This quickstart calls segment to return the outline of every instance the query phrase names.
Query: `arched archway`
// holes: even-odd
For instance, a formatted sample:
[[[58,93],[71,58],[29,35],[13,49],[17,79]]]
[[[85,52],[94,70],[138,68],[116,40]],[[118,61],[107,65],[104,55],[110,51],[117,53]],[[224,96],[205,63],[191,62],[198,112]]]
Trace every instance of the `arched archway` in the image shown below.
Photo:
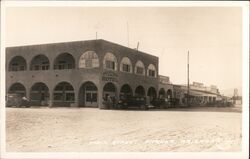
[[[46,105],[47,107],[49,100],[49,89],[46,84],[45,84],[41,82],[37,82],[39,83],[35,83],[31,88],[30,95],[30,101],[32,105],[44,105],[42,106]]]
[[[151,102],[154,98],[158,97],[157,96],[156,89],[153,87],[151,87],[148,89],[147,96],[149,96]]]
[[[62,82],[58,83],[54,89],[53,95],[54,97],[54,105],[57,106],[70,106],[72,105],[70,104],[75,102],[75,98],[74,89],[72,85],[70,83],[66,82]]]
[[[34,57],[31,62],[30,69],[31,70],[48,70],[50,66],[48,57],[44,55],[38,55]]]
[[[106,102],[108,96],[112,97],[116,97],[116,92],[117,90],[115,84],[114,84],[110,82],[109,82],[105,84],[103,88],[103,98]]]
[[[57,70],[70,69],[74,69],[75,67],[75,60],[73,56],[71,54],[67,53],[60,53],[62,54],[58,55],[54,61],[54,69]]]
[[[163,88],[162,87],[159,91],[159,97],[160,99],[164,99],[166,95],[165,96],[166,92],[165,94],[165,89]]]
[[[120,93],[120,97],[128,98],[134,95],[133,94],[131,87],[127,84],[124,84],[121,88]]]
[[[167,96],[166,97],[168,102],[169,100],[170,104],[173,104],[174,100],[173,102],[173,96],[172,91],[173,90],[169,89],[167,91]]]
[[[23,58],[25,57],[20,56],[16,56],[14,57],[13,57],[9,63],[9,67],[8,70],[11,71],[22,71],[27,70],[27,63],[25,59]]]
[[[26,90],[23,84],[19,83],[15,83],[11,85],[9,89],[8,93],[13,94],[11,93],[16,94],[17,94],[23,97],[24,96],[26,96]]]
[[[144,90],[143,86],[137,86],[135,90],[135,95],[138,96],[144,97],[145,95],[145,88]]]
[[[172,91],[173,90],[169,89],[167,91],[167,98],[170,99],[172,98]]]
[[[83,83],[81,87],[80,86],[79,95],[79,104],[80,106],[91,107],[97,107],[98,105],[98,89],[96,85],[92,82],[88,81],[88,82]]]

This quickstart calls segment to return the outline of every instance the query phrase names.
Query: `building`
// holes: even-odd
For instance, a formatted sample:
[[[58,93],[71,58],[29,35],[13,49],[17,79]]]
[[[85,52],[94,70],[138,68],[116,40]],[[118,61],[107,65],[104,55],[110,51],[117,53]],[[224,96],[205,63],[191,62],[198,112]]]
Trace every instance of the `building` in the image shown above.
[[[193,84],[190,84],[189,89],[189,100],[190,104],[197,105],[205,105],[208,103],[216,102],[221,100],[221,96],[217,87],[213,85],[209,87],[206,86],[202,83],[197,82],[193,82]],[[178,104],[179,105],[187,105],[187,96],[188,96],[187,92],[188,90],[187,85],[175,85],[173,86],[174,94],[174,98]]]
[[[158,69],[158,57],[147,54],[137,50],[126,47],[107,41],[99,39],[99,40],[80,41],[70,42],[35,45],[11,47],[6,48],[6,93],[18,93],[30,99],[32,105],[66,106],[79,107],[103,107],[103,101],[109,96],[114,97],[117,99],[121,96],[126,95],[149,96],[153,99],[163,92],[159,90]],[[168,91],[168,87],[164,90]]]
[[[157,83],[159,83],[158,87],[159,97],[158,95],[159,99],[165,99],[165,102],[166,100],[169,104],[170,105],[174,104],[172,103],[173,101],[172,102],[173,96],[173,85],[170,81],[170,78],[167,76],[160,75],[158,76],[159,82]]]

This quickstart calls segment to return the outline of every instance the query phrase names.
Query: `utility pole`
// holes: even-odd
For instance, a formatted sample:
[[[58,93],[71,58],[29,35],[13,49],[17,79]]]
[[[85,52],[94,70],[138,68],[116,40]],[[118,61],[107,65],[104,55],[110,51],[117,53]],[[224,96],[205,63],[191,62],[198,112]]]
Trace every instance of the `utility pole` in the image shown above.
[[[189,85],[189,52],[188,50],[187,61],[187,105],[189,108],[189,95],[190,91],[189,88],[190,90]]]

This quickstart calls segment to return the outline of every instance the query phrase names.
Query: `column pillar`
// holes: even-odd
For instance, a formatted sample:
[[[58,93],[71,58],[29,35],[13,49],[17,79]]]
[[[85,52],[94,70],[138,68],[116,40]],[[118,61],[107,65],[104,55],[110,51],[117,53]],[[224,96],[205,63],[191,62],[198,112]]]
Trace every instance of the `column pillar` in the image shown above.
[[[103,86],[101,82],[98,86],[98,105],[99,109],[104,108],[103,101]]]
[[[49,98],[48,105],[49,107],[53,107],[53,102],[54,98],[53,89],[51,87],[49,90]]]
[[[79,89],[75,89],[74,91],[75,103],[70,106],[73,107],[79,107],[79,93],[78,95]]]

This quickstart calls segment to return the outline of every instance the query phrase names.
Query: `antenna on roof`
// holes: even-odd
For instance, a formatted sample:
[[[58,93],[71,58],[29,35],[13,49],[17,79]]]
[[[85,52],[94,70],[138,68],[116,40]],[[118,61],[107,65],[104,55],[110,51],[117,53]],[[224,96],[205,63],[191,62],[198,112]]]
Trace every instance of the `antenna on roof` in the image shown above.
[[[128,48],[129,46],[129,25],[127,21],[127,38]]]
[[[139,45],[139,41],[137,44],[137,50],[138,52]]]

